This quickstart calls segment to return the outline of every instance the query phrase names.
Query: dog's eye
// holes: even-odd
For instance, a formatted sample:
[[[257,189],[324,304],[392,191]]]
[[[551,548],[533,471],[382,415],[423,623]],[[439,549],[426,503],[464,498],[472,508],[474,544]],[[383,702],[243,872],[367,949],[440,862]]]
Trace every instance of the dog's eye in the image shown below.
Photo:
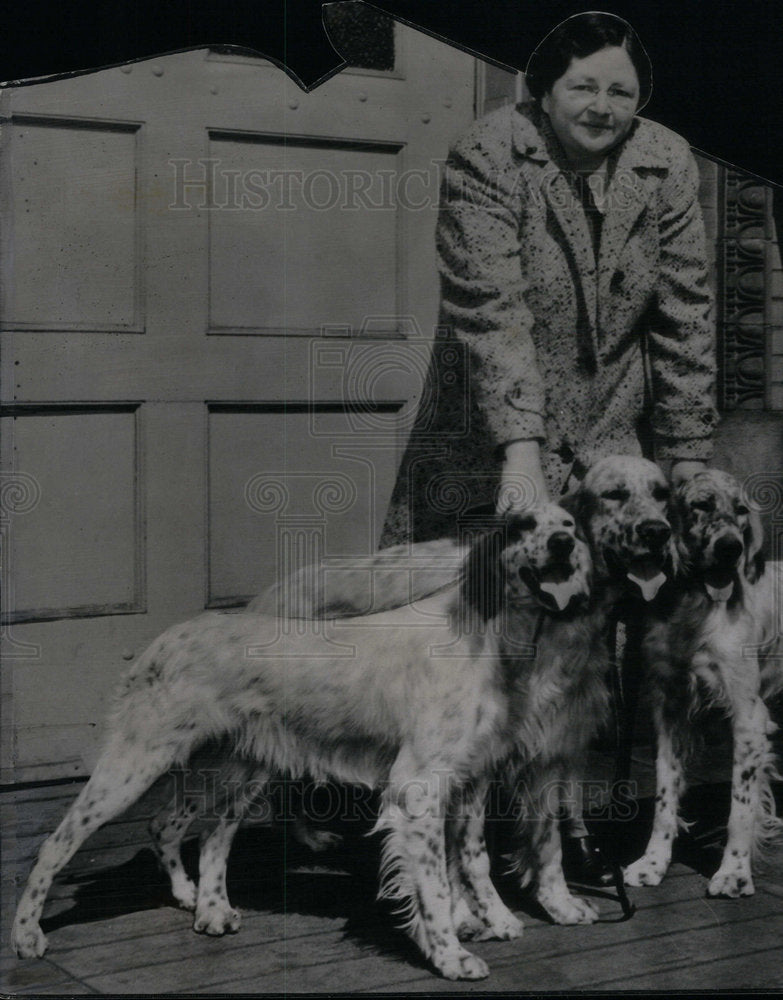
[[[710,499],[695,501],[691,504],[692,509],[704,512],[710,512],[714,510],[714,501]]]
[[[513,532],[526,532],[534,530],[536,527],[536,518],[532,515],[525,515],[513,518],[510,527]]]
[[[564,520],[562,523],[563,527],[565,527],[569,528],[574,527],[574,521],[572,520]]]
[[[601,495],[603,499],[618,501],[624,501],[628,499],[630,495],[629,491],[621,488],[615,488],[615,489],[604,491]]]
[[[660,485],[654,488],[652,493],[653,497],[656,501],[667,501],[670,497],[670,488]]]
[[[735,509],[738,516],[742,516],[746,515],[750,513],[749,508],[743,504],[738,504]]]

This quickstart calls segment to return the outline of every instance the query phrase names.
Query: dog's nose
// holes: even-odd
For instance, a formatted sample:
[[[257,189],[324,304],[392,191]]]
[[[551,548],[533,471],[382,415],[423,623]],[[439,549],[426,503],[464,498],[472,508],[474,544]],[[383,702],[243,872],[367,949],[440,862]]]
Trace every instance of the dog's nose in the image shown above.
[[[713,550],[716,561],[725,566],[734,566],[741,556],[743,549],[742,543],[739,538],[733,535],[722,535],[716,539]]]
[[[572,552],[575,544],[573,536],[564,531],[557,531],[550,536],[547,543],[550,553],[555,557],[561,559],[566,559]]]
[[[671,529],[665,522],[657,520],[646,520],[639,524],[637,529],[640,539],[651,549],[660,549],[669,539],[671,535]]]

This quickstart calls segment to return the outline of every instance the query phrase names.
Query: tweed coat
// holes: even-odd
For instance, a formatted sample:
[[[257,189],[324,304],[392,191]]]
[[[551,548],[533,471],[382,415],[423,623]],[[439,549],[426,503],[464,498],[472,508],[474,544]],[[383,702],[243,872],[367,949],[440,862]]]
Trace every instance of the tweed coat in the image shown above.
[[[444,169],[436,239],[441,283],[441,316],[426,386],[393,493],[380,545],[454,534],[457,519],[472,507],[495,502],[503,449],[511,440],[538,439],[549,490],[556,498],[569,476],[609,453],[645,454],[653,458],[708,459],[714,427],[715,334],[702,213],[698,201],[699,170],[685,140],[657,123],[637,117],[624,141],[610,155],[600,246],[597,261],[587,215],[562,150],[546,115],[532,102],[503,108],[478,121],[451,150]]]

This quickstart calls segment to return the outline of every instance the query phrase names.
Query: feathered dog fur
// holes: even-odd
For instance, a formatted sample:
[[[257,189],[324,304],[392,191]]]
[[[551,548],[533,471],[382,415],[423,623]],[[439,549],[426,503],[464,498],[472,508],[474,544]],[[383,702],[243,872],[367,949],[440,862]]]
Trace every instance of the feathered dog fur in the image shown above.
[[[594,636],[606,630],[621,598],[651,599],[663,581],[674,573],[677,560],[669,518],[670,489],[659,467],[644,459],[631,456],[609,456],[597,462],[574,492],[562,501],[576,516],[589,541],[595,565],[588,631]],[[329,566],[306,566],[270,588],[249,605],[248,612],[307,619],[367,614],[415,603],[454,585],[469,548],[450,538],[385,549],[369,557],[330,561]],[[520,815],[539,816],[544,809],[542,799],[549,794],[545,809],[556,812],[559,802],[550,795],[554,779],[562,780],[564,788],[572,788],[590,736],[600,728],[605,716],[605,687],[595,687],[595,675],[587,670],[583,681],[595,702],[572,735],[563,734],[544,717],[537,724],[553,731],[543,736],[520,731],[519,752],[507,763],[502,777]],[[533,824],[520,824],[512,867],[524,887],[532,883],[535,896],[556,923],[587,923],[599,918],[592,904],[567,892],[562,874],[559,843],[554,825]],[[154,824],[164,868],[171,872],[174,895],[181,900],[195,899],[195,885],[180,888],[184,876],[178,852],[194,802],[184,803],[177,810],[165,810]],[[299,813],[292,824],[295,836],[316,851],[330,845],[335,835],[308,827]],[[534,749],[543,739],[561,743],[559,765],[553,768]],[[568,636],[561,629],[562,655],[575,655],[575,664],[583,664],[583,650],[568,654]],[[463,935],[472,933],[469,920],[461,926]],[[552,838],[545,848],[542,837]],[[556,850],[556,863],[548,860]],[[571,684],[566,694],[578,690]],[[555,671],[550,681],[559,682]]]
[[[503,522],[477,542],[467,557],[461,585],[417,606],[331,623],[331,635],[313,624],[287,630],[278,618],[210,613],[167,630],[142,655],[126,677],[111,717],[107,744],[91,777],[52,836],[45,841],[19,903],[11,938],[19,956],[43,955],[47,943],[38,923],[52,879],[90,834],[137,799],[165,770],[184,763],[206,740],[225,740],[235,768],[248,774],[300,776],[371,785],[384,790],[378,828],[385,832],[380,890],[399,904],[409,934],[444,977],[474,979],[488,975],[487,965],[460,945],[457,930],[467,936],[508,938],[520,934],[521,924],[500,900],[490,880],[483,835],[483,802],[491,776],[516,751],[548,774],[559,775],[563,760],[577,757],[605,704],[601,680],[607,662],[596,617],[578,609],[589,597],[589,549],[576,537],[573,516],[551,504]],[[223,816],[202,848],[195,927],[215,934],[236,929],[239,920],[225,893],[225,859],[243,811],[240,802]],[[559,869],[559,840],[552,832],[554,818],[543,815],[539,837],[544,883],[571,900]]]
[[[595,463],[576,490],[561,501],[575,516],[589,543],[594,561],[593,598],[590,611],[592,628],[606,631],[622,600],[652,600],[663,582],[677,572],[678,558],[671,527],[671,493],[662,471],[653,463],[635,456],[609,456]],[[250,604],[248,610],[302,618],[330,618],[376,611],[411,603],[454,583],[467,550],[451,538],[385,549],[369,557],[330,562],[328,566],[306,566],[269,589]],[[522,886],[532,882],[535,894],[555,923],[581,923],[598,919],[596,909],[584,900],[566,896],[562,889],[562,873],[552,882],[552,866],[545,870],[541,864],[539,839],[521,828],[512,868],[519,873]],[[528,789],[540,797],[535,788],[546,783],[523,757],[523,751],[505,770],[505,780],[512,792]],[[577,742],[563,741],[561,773],[573,779],[581,763],[584,735],[581,730]],[[295,836],[315,849],[327,845],[328,832],[307,828],[300,815],[294,821]],[[593,733],[602,725],[603,709],[590,720]],[[521,810],[537,811],[539,806],[518,803]]]
[[[560,502],[576,516],[577,528],[587,537],[594,564],[591,628],[606,632],[622,601],[652,601],[663,582],[677,573],[678,555],[672,531],[671,492],[663,473],[654,463],[635,456],[609,456],[596,462],[575,490]],[[268,589],[251,603],[247,610],[301,618],[330,618],[377,611],[419,601],[426,596],[454,584],[467,548],[451,538],[387,548],[369,557],[330,561],[329,566],[306,566]],[[511,869],[518,873],[523,887],[532,883],[535,896],[556,923],[582,923],[596,920],[599,914],[588,901],[564,894],[561,867],[543,866],[540,851],[540,830],[533,833],[521,825]],[[547,779],[535,770],[536,756],[524,760],[524,741],[520,753],[506,768],[503,778],[513,796],[528,790],[540,798]],[[572,781],[578,773],[588,737],[580,730],[577,741],[563,740],[560,774]],[[295,837],[317,850],[328,844],[328,832],[308,828],[300,814],[294,820]],[[591,734],[599,729],[605,717],[603,704],[590,719]],[[536,804],[517,802],[520,812],[540,810]],[[555,835],[551,825],[546,833]]]
[[[774,730],[765,702],[783,689],[783,563],[763,563],[761,525],[734,477],[717,470],[705,470],[681,486],[676,493],[683,570],[652,607],[643,651],[651,686],[657,737],[657,789],[653,830],[644,855],[625,870],[625,882],[630,885],[657,885],[666,873],[678,827],[678,806],[685,785],[684,771],[695,715],[705,703],[720,707],[730,719],[733,737],[732,792],[727,841],[719,868],[708,884],[708,894],[734,897],[753,894],[752,861],[753,851],[780,836],[783,825],[777,817],[769,782],[774,770],[769,737]]]

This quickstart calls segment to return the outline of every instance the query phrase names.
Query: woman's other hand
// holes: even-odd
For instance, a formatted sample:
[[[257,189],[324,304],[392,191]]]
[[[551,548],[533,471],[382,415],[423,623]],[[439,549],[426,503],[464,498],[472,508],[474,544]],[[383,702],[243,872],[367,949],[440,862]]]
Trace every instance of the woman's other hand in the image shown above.
[[[541,464],[539,444],[537,440],[521,440],[511,442],[506,446],[502,470],[497,509],[500,514],[510,511],[521,511],[532,507],[537,504],[548,501],[549,495]]]

